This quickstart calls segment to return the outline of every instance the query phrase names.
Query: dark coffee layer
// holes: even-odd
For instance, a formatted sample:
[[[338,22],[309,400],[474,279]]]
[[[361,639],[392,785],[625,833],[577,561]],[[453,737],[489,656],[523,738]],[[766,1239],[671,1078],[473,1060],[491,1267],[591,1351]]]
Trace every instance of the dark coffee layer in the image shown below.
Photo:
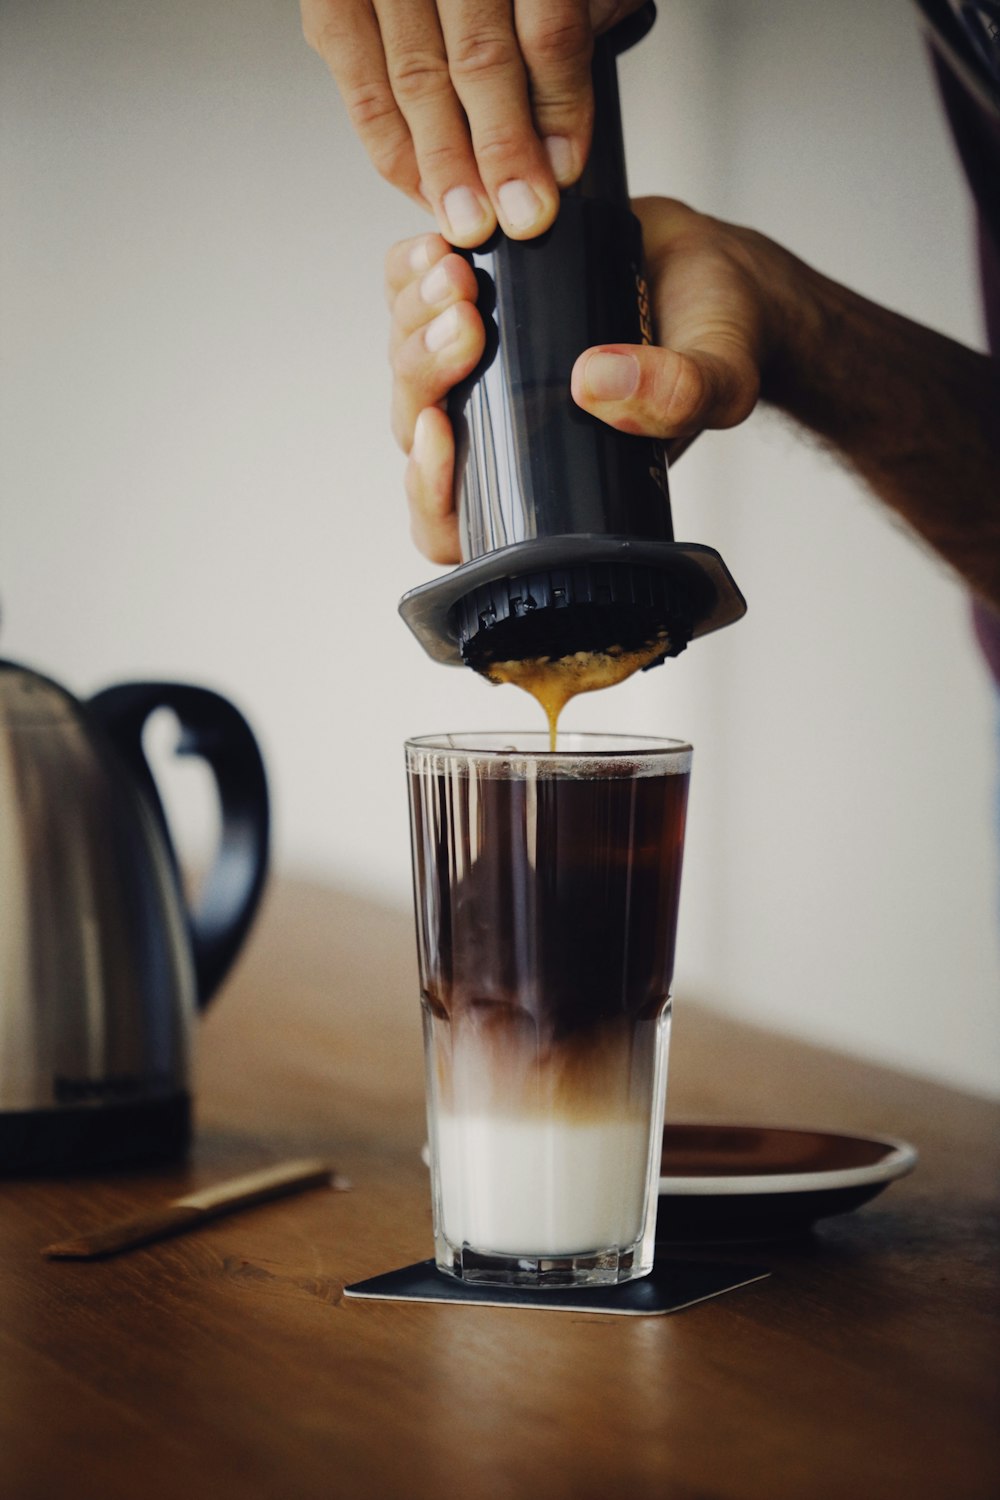
[[[471,779],[460,764],[439,774],[413,774],[412,794],[421,981],[425,1002],[439,1018],[475,1015],[477,1029],[514,1029],[542,1048],[625,1020],[655,1017],[667,999],[672,975],[688,780],[687,774],[638,777]]]

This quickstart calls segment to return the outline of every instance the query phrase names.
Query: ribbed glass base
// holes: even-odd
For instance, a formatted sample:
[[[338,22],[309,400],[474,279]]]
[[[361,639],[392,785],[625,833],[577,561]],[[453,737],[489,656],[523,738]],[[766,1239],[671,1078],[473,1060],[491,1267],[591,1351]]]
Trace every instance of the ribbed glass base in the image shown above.
[[[443,1240],[436,1245],[436,1263],[439,1270],[473,1284],[527,1288],[567,1288],[614,1285],[648,1275],[652,1268],[652,1259],[643,1257],[643,1241],[626,1248],[555,1257],[485,1254],[466,1245],[456,1247]]]

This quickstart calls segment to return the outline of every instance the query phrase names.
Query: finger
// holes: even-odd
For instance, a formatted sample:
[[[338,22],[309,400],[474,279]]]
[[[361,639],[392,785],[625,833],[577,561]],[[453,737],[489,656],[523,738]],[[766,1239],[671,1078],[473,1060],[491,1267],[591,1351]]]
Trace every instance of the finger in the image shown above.
[[[558,192],[549,161],[534,128],[528,94],[528,80],[513,23],[511,0],[498,5],[497,0],[437,0],[451,78],[468,121],[480,177],[505,232],[514,239],[530,238],[552,225],[558,209]]]
[[[717,337],[685,351],[647,346],[607,345],[585,351],[574,364],[571,380],[572,397],[582,407],[620,431],[662,438],[685,437],[706,428],[727,428],[742,422],[753,410],[759,391],[759,373],[752,355],[738,343]]]
[[[444,413],[434,406],[421,412],[416,423],[413,448],[406,468],[405,488],[410,511],[411,534],[418,549],[432,561],[441,564],[457,563],[461,560],[453,490],[454,458],[454,440],[451,425]]]
[[[387,252],[385,263],[385,294],[387,302],[392,306],[400,292],[413,281],[425,274],[433,265],[451,252],[451,247],[440,234],[426,234],[398,242]]]
[[[471,247],[481,243],[494,230],[496,222],[492,205],[480,179],[469,128],[449,72],[449,62],[434,0],[374,0],[389,83],[396,103],[409,130],[419,175],[420,189],[437,216],[442,232],[454,244]]]
[[[399,344],[392,358],[394,377],[391,417],[393,434],[404,451],[409,452],[417,416],[420,411],[443,400],[453,386],[471,372],[482,355],[485,342],[483,322],[476,309],[467,301],[452,305],[421,329]]]
[[[592,28],[595,35],[602,33],[643,7],[647,0],[590,0],[588,9]]]
[[[300,0],[303,30],[307,43],[323,57],[337,85],[352,124],[380,175],[421,203],[420,176],[410,130],[398,106],[389,81],[379,26],[369,0]]]
[[[515,22],[517,35],[528,76],[532,116],[557,184],[565,187],[576,181],[583,169],[589,149],[593,122],[593,102],[590,66],[593,46],[593,34],[586,0],[515,0]]]
[[[400,292],[393,305],[390,341],[390,348],[394,352],[405,339],[428,324],[445,309],[458,302],[474,303],[478,295],[478,285],[474,271],[465,259],[452,252],[439,261],[420,278],[413,281]]]

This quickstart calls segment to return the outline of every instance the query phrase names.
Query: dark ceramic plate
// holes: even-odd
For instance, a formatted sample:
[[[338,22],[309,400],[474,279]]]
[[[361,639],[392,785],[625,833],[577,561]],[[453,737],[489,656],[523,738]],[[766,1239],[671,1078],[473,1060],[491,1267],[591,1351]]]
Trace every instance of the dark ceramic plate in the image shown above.
[[[913,1170],[918,1158],[914,1147],[897,1140],[792,1129],[721,1125],[669,1124],[664,1129],[656,1242],[739,1240],[771,1240],[806,1232],[817,1220],[853,1210],[885,1189],[889,1183]]]

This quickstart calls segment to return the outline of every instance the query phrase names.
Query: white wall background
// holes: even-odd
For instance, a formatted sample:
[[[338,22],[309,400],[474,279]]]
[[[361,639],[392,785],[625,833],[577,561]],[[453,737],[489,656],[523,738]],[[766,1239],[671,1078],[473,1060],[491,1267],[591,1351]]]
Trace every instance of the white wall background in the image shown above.
[[[387,436],[381,257],[389,242],[424,226],[418,212],[377,180],[352,137],[324,68],[301,43],[294,0],[3,0],[2,23],[2,298],[0,592],[5,609],[1,648],[86,692],[117,678],[159,675],[206,682],[227,691],[256,723],[268,757],[276,800],[277,865],[408,901],[408,857],[400,743],[408,732],[534,723],[528,700],[428,662],[394,615],[398,595],[433,571],[409,546],[401,490],[402,462]],[[764,413],[739,432],[702,439],[673,476],[677,534],[719,546],[751,603],[748,618],[656,673],[570,707],[565,725],[682,734],[697,745],[678,996],[705,996],[731,1012],[978,1090],[1000,1093],[1000,996],[993,697],[969,636],[962,590],[883,517],[852,480]],[[960,339],[980,344],[968,208],[910,7],[903,1],[665,0],[656,32],[622,65],[633,189],[672,194],[770,233],[833,276]],[[179,793],[187,832],[200,820],[203,787]]]

